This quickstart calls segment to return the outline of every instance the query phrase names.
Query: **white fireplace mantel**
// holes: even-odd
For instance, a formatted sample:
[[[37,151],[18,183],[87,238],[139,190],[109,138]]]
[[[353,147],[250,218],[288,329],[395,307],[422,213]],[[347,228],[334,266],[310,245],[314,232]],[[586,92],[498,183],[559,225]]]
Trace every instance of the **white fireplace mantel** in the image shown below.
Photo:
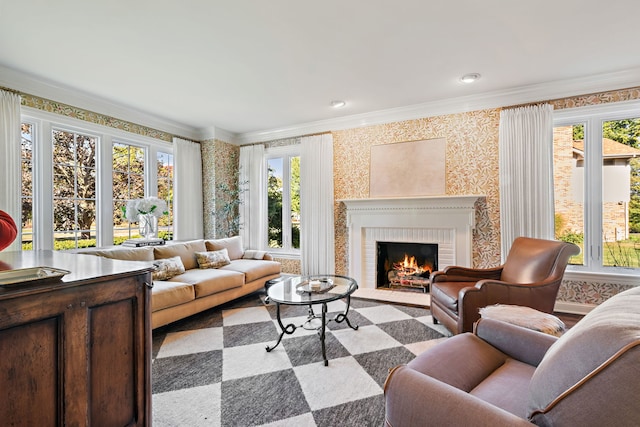
[[[472,238],[475,225],[475,202],[484,195],[443,195],[406,198],[348,199],[338,200],[346,205],[348,233],[349,276],[353,277],[362,288],[375,288],[376,252],[376,241],[427,243],[438,243],[438,268],[441,269],[448,265],[457,265],[470,267],[472,263]]]

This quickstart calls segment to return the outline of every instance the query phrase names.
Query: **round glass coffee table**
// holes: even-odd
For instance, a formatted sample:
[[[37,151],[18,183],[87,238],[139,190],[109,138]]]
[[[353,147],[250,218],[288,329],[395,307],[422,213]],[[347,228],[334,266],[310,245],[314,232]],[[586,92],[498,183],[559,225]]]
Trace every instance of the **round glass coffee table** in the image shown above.
[[[266,304],[272,301],[276,304],[276,311],[277,321],[282,331],[275,345],[265,347],[268,352],[279,346],[284,334],[293,334],[298,327],[317,330],[321,342],[324,365],[328,366],[325,344],[325,332],[327,323],[331,321],[338,323],[345,321],[352,329],[357,330],[359,326],[353,326],[347,317],[350,306],[350,296],[358,287],[355,280],[346,276],[330,275],[312,275],[310,276],[295,276],[286,278],[269,285],[267,292]],[[305,323],[297,326],[293,324],[284,325],[281,318],[280,304],[289,305],[303,305],[308,306],[308,316]],[[346,307],[344,311],[338,314],[332,319],[326,319],[327,303],[346,297]],[[320,315],[316,314],[313,309],[313,305],[322,305]]]

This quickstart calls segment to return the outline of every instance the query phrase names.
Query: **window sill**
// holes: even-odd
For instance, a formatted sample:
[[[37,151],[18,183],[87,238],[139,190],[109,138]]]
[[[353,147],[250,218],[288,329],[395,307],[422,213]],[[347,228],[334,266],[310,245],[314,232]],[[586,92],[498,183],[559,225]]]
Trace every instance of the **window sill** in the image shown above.
[[[616,272],[588,271],[581,270],[569,266],[565,272],[564,276],[564,280],[575,281],[583,281],[589,283],[610,283],[635,286],[640,286],[640,280],[639,276],[640,272],[634,269],[627,269],[629,272],[617,270]]]
[[[275,258],[294,259],[298,260],[301,258],[300,253],[284,251],[277,251],[272,249],[272,248],[265,249],[269,254]]]

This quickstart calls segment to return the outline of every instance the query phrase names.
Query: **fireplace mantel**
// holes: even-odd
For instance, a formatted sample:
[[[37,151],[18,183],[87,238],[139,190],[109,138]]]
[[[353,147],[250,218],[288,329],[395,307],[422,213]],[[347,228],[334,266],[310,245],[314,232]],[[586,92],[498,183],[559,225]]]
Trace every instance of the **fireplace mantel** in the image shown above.
[[[470,267],[472,263],[472,238],[475,225],[475,204],[477,200],[486,197],[482,195],[444,195],[404,198],[386,198],[346,199],[338,200],[346,205],[348,233],[349,276],[353,277],[362,288],[375,288],[376,241],[387,241],[429,243],[439,244],[438,265],[440,269],[450,265],[458,265]]]

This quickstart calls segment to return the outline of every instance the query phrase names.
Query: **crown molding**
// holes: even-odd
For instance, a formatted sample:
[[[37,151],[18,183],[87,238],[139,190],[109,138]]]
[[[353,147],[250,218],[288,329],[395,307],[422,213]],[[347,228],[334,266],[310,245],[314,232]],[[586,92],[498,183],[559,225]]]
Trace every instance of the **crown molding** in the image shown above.
[[[237,134],[218,127],[210,127],[198,130],[198,140],[203,141],[210,140],[214,139],[222,141],[226,143],[235,145],[239,145],[237,141]]]
[[[27,94],[47,99],[133,123],[151,128],[174,135],[197,140],[198,133],[193,127],[162,117],[151,114],[86,93],[74,88],[63,85],[0,65],[0,85]]]
[[[252,132],[238,134],[216,127],[199,129],[162,117],[154,115],[49,81],[0,65],[0,85],[17,91],[63,103],[169,133],[173,135],[199,141],[210,139],[217,139],[231,144],[240,145],[300,136],[309,134],[348,129],[457,113],[565,98],[573,96],[640,86],[640,67],[622,71],[519,87],[469,96],[444,99],[413,105],[335,118]]]
[[[622,71],[525,86],[468,96],[445,99],[402,107],[306,123],[292,126],[239,134],[236,135],[236,141],[240,145],[323,132],[341,130],[442,115],[457,113],[558,99],[574,96],[640,86],[640,67]]]

